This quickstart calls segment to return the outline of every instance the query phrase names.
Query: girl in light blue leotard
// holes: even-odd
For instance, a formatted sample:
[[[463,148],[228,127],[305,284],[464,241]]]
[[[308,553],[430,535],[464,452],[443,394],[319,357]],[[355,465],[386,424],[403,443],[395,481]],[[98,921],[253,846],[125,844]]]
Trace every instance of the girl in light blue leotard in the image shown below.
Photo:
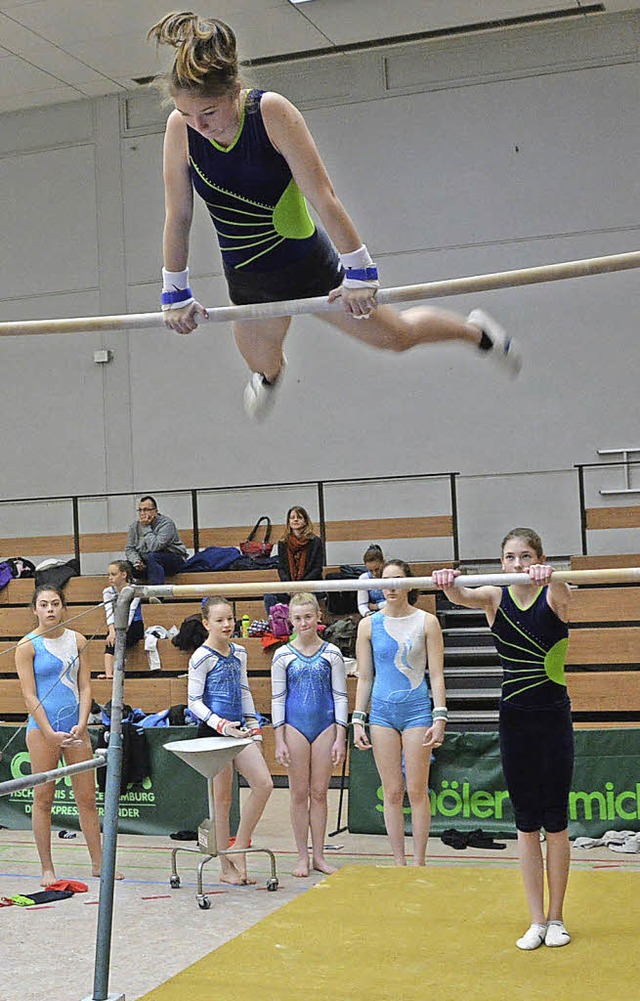
[[[319,607],[316,599],[310,592],[293,595],[288,609],[296,637],[275,653],[272,664],[272,720],[275,731],[275,759],[287,768],[291,798],[291,820],[298,853],[298,861],[293,876],[306,877],[309,873],[308,837],[311,832],[313,868],[326,874],[336,871],[323,858],[327,816],[327,793],[332,770],[344,761],[347,720],[347,699],[344,660],[339,649],[318,637]]]
[[[413,865],[424,865],[431,818],[428,785],[431,750],[442,745],[447,714],[443,668],[443,643],[441,630],[435,615],[411,606],[412,591],[385,586],[385,578],[406,578],[412,576],[411,569],[404,561],[393,559],[384,564],[381,582],[386,603],[384,609],[362,619],[358,627],[357,644],[358,681],[353,721],[355,746],[362,750],[373,748],[375,762],[382,782],[384,818],[396,865],[406,865],[404,826],[404,801],[405,783],[410,804],[413,839]],[[369,741],[364,724],[369,700],[371,700]],[[429,687],[435,701],[432,712]]]
[[[37,627],[20,641],[16,650],[15,660],[23,696],[29,715],[26,740],[33,773],[55,769],[62,754],[67,765],[90,759],[93,755],[87,725],[91,705],[90,674],[88,663],[83,657],[87,641],[81,634],[64,627],[65,600],[63,591],[48,584],[37,587],[31,603],[37,620]],[[81,826],[91,858],[93,876],[99,876],[101,869],[101,843],[99,823],[95,800],[95,776],[93,770],[73,775],[72,784]],[[33,829],[42,869],[42,885],[46,887],[56,880],[51,853],[51,815],[55,789],[54,782],[34,787],[33,812]]]

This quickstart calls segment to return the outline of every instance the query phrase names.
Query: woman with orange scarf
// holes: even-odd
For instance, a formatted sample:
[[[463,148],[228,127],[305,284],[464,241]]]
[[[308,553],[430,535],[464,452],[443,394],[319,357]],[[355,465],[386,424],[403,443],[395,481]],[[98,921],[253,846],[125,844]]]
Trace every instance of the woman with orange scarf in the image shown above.
[[[278,543],[278,556],[279,560],[278,573],[281,581],[315,580],[323,579],[324,549],[321,538],[315,534],[313,524],[307,512],[303,507],[297,505],[290,508],[286,517],[286,534]],[[289,595],[264,594],[264,602],[267,613],[274,604],[281,602],[288,603]]]

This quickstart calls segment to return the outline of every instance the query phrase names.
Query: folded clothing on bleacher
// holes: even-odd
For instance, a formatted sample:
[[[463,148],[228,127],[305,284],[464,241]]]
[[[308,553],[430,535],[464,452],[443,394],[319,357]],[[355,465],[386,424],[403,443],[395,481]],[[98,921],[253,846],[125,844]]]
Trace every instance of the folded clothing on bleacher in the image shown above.
[[[211,546],[200,550],[187,560],[183,567],[181,572],[207,572],[213,570],[222,570],[231,566],[240,557],[240,551],[239,547],[221,547]]]

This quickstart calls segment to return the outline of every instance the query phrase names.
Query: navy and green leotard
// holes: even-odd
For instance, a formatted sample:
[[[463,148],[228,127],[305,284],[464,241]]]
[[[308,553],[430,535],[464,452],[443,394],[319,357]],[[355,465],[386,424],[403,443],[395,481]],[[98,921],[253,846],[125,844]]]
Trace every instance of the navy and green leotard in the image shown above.
[[[530,604],[523,606],[516,600],[512,587],[503,587],[500,604],[491,628],[504,671],[500,707],[500,744],[503,768],[518,830],[532,832],[543,828],[549,833],[564,831],[568,822],[567,806],[573,770],[574,751],[570,701],[566,688],[565,663],[568,641],[568,625],[559,618],[548,603],[548,587],[541,587]]]
[[[502,686],[502,701],[523,708],[564,704],[568,699],[564,669],[568,639],[568,624],[559,619],[547,601],[548,587],[541,587],[532,602],[526,607],[521,606],[515,598],[511,587],[503,587],[501,601],[491,629],[504,671]]]
[[[187,126],[191,178],[195,190],[204,200],[217,233],[225,270],[265,271],[292,264],[308,255],[318,240],[318,232],[286,160],[271,144],[262,118],[261,103],[263,92],[252,89],[247,95],[243,107],[238,135],[230,147],[223,147]]]

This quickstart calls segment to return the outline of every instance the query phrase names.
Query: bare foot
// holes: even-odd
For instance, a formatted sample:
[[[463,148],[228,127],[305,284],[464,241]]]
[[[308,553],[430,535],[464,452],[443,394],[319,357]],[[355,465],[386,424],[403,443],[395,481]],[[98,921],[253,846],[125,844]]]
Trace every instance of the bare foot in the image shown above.
[[[240,869],[243,880],[244,885],[255,885],[257,880],[249,876],[244,872]]]
[[[426,860],[420,860],[414,859],[411,864],[414,867],[425,867],[426,865]]]
[[[303,878],[308,877],[309,873],[309,862],[308,858],[302,858],[298,860],[298,863],[292,872],[293,877]]]
[[[336,867],[330,865],[322,858],[320,859],[314,859],[313,866],[314,870],[321,872],[325,874],[332,874],[338,871]]]
[[[49,887],[52,883],[56,882],[56,876],[53,869],[47,869],[43,870],[42,877],[40,883],[41,886],[45,888]]]
[[[237,868],[233,862],[226,860],[221,868],[220,877],[221,882],[233,885],[244,885],[245,880],[242,873]]]
[[[95,867],[95,865],[92,869],[92,876],[97,878],[101,877],[101,866]],[[123,880],[125,877],[123,873],[116,871],[114,874],[114,880]]]

